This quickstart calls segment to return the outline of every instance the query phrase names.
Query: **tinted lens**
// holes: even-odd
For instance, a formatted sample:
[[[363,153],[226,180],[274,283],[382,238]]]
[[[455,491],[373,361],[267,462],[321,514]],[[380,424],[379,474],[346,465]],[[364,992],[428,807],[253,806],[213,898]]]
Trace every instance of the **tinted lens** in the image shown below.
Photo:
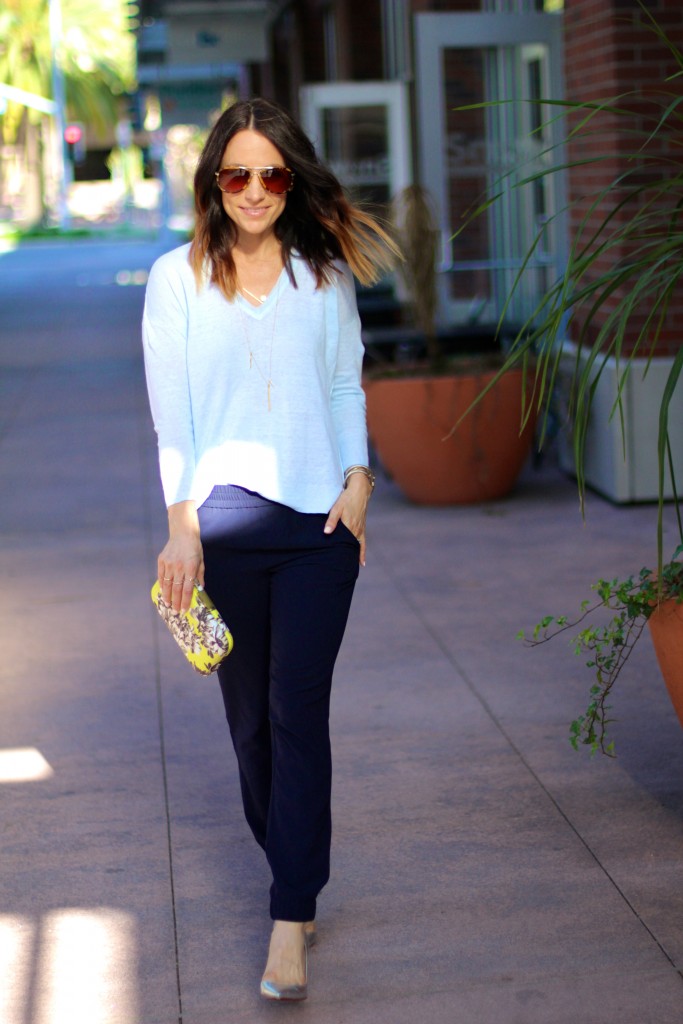
[[[264,187],[268,191],[274,194],[283,194],[291,189],[293,178],[292,172],[283,167],[272,167],[260,171],[260,177]]]
[[[250,176],[249,171],[245,168],[225,168],[220,170],[217,177],[219,188],[226,193],[237,193],[243,190],[247,187]]]

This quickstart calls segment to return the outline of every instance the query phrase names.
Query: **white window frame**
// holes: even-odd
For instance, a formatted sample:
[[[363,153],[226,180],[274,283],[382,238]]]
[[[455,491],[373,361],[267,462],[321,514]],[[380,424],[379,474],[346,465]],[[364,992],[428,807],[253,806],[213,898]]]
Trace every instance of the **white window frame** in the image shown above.
[[[424,13],[415,15],[416,93],[417,123],[416,127],[420,180],[434,198],[439,213],[444,255],[442,270],[444,274],[452,267],[450,238],[452,233],[449,203],[447,165],[446,111],[443,99],[445,89],[443,51],[447,49],[477,49],[515,46],[521,48],[541,44],[548,48],[549,58],[547,64],[549,98],[560,99],[564,96],[564,80],[562,34],[562,15],[555,13],[446,13]],[[558,217],[554,239],[554,261],[558,271],[564,264],[567,248],[567,230],[563,218]],[[441,287],[441,316],[444,320],[458,320],[463,312],[448,296],[446,287]],[[555,192],[551,205],[552,210],[563,210],[566,181],[563,172],[553,176]],[[556,126],[556,141],[559,136],[560,122]]]
[[[323,112],[328,109],[355,107],[386,106],[387,118],[390,176],[390,193],[392,197],[413,181],[412,168],[410,122],[407,89],[405,83],[374,81],[370,82],[333,82],[303,86],[300,91],[300,111],[301,123],[320,154],[324,156],[321,144],[323,133]]]

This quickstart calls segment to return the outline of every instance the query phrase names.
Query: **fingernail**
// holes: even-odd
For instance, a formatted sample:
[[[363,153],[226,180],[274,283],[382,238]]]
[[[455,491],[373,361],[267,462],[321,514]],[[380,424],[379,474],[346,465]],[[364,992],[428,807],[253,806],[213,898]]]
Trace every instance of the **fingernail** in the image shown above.
[[[324,528],[324,533],[328,534],[333,532],[333,530],[331,526],[327,524]]]

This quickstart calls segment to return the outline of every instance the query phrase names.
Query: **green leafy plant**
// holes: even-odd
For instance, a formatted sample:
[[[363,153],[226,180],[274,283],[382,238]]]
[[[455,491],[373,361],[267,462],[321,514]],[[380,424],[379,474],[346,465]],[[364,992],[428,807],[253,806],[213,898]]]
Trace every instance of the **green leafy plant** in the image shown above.
[[[567,616],[546,616],[535,625],[530,637],[522,630],[517,636],[529,646],[536,647],[581,626],[570,642],[577,656],[588,656],[586,663],[594,677],[587,709],[570,724],[570,741],[575,750],[582,744],[587,745],[593,753],[599,752],[614,757],[614,742],[610,737],[608,727],[612,721],[610,700],[613,688],[654,610],[665,600],[683,601],[683,562],[677,560],[683,553],[682,543],[659,575],[647,568],[625,579],[599,580],[591,587],[598,599],[582,601],[579,617],[570,620]],[[594,621],[595,617],[602,620],[604,611],[612,614],[608,621]]]
[[[564,270],[532,309],[511,345],[499,374],[519,364],[527,369],[527,403],[538,411],[542,444],[560,373],[567,375],[576,473],[582,509],[585,491],[585,445],[597,384],[611,357],[617,365],[617,390],[610,418],[619,417],[624,437],[623,392],[637,357],[644,357],[649,368],[683,278],[683,93],[680,87],[683,74],[683,54],[639,0],[646,23],[675,61],[678,72],[644,93],[636,89],[605,101],[579,102],[540,100],[541,106],[554,114],[540,129],[543,139],[550,123],[566,117],[571,125],[560,143],[549,145],[528,164],[518,165],[494,183],[490,193],[467,214],[462,229],[491,208],[508,189],[523,189],[576,168],[618,165],[618,172],[591,194],[579,195],[540,227],[523,258],[501,316],[501,322],[546,239],[548,224],[574,210],[576,222]],[[683,368],[683,349],[677,349],[660,401],[657,452],[659,501],[657,535],[657,578],[663,578],[663,514],[666,468],[674,479],[669,419],[671,400]],[[565,341],[573,334],[577,352],[568,371]],[[605,117],[609,121],[615,144],[606,148],[603,137]],[[489,107],[517,101],[495,101],[470,107]]]
[[[584,179],[601,182],[593,190],[576,195],[537,230],[522,258],[501,316],[501,323],[515,295],[522,294],[528,273],[543,252],[550,223],[574,214],[565,268],[532,307],[509,349],[500,374],[517,365],[526,369],[526,408],[537,410],[542,445],[561,377],[568,396],[575,468],[583,515],[586,480],[586,446],[589,424],[596,421],[595,397],[601,375],[609,364],[616,371],[616,396],[608,419],[618,418],[625,446],[624,388],[638,358],[644,358],[647,373],[680,298],[683,269],[683,53],[639,0],[641,27],[648,27],[672,59],[677,72],[646,89],[635,88],[609,99],[584,102],[540,100],[543,124],[536,137],[543,139],[554,137],[548,127],[569,124],[560,141],[534,148],[534,161],[519,163],[503,175],[465,217],[462,229],[484,214],[510,190],[525,189],[584,168],[595,171]],[[683,600],[683,532],[671,447],[681,440],[668,429],[671,401],[683,369],[683,345],[679,344],[659,399],[657,448],[651,453],[658,465],[658,504],[656,538],[656,566],[623,579],[599,579],[592,587],[596,599],[584,602],[577,617],[546,615],[524,640],[533,647],[577,629],[572,641],[575,653],[584,657],[594,677],[587,709],[571,725],[570,742],[613,756],[615,748],[610,736],[612,691],[654,609],[669,598]],[[671,479],[680,545],[670,561],[663,560],[663,524],[667,467]],[[472,105],[492,108],[513,100]],[[574,341],[575,355],[568,355],[567,340]]]

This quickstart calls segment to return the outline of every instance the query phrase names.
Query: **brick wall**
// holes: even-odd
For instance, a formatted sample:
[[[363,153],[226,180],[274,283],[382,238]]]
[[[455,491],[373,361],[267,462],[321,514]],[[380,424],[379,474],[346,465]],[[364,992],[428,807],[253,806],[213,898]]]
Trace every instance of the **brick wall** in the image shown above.
[[[677,70],[676,60],[648,26],[647,16],[634,0],[566,0],[565,15],[566,94],[569,101],[596,101],[631,92],[620,104],[635,112],[628,122],[641,132],[654,125],[662,110],[664,89],[672,94],[683,94],[683,83],[665,83],[665,78]],[[587,239],[615,200],[625,199],[624,208],[614,221],[615,225],[635,215],[642,200],[630,198],[625,190],[611,189],[609,203],[590,214],[591,197],[628,169],[637,166],[637,178],[632,179],[633,184],[650,184],[668,171],[681,173],[681,159],[671,138],[660,140],[647,149],[656,159],[637,163],[628,159],[635,145],[617,129],[626,119],[602,112],[593,122],[591,128],[569,146],[569,157],[573,160],[609,155],[608,160],[572,170],[570,174],[570,194],[575,204],[572,215],[572,236],[577,237],[583,216],[588,218],[581,237]],[[649,0],[647,7],[677,45],[683,49],[683,5],[680,0]],[[679,293],[672,303],[657,351],[662,355],[674,353],[683,340],[683,294]],[[609,253],[597,266],[604,271],[630,254],[623,249]],[[629,342],[633,341],[648,309],[641,309],[634,321]],[[628,293],[627,285],[606,308],[623,301]]]

